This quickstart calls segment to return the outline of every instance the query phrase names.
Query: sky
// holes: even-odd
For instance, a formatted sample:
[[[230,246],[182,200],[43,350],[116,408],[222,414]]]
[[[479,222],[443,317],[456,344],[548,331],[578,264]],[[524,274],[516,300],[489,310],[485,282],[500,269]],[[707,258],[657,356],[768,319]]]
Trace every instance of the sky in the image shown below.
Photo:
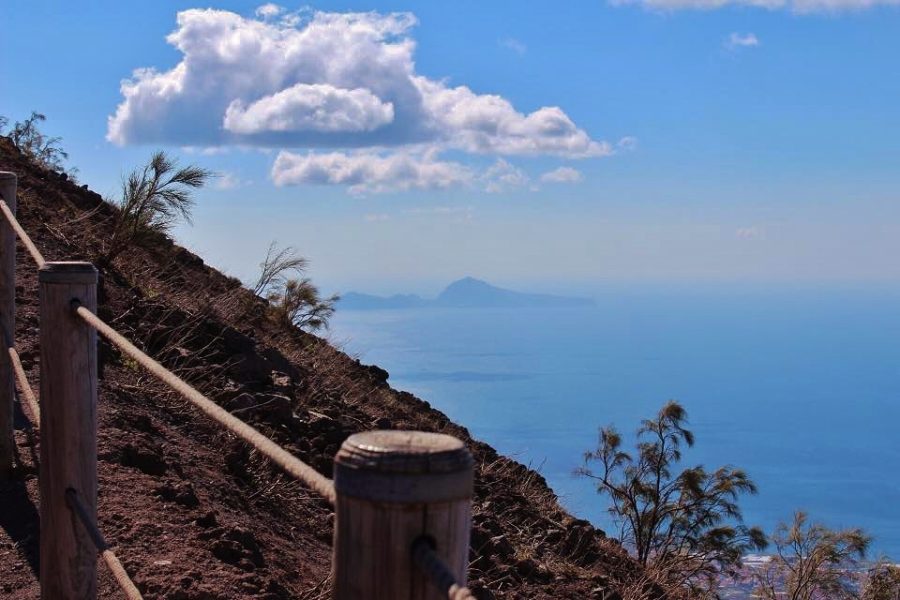
[[[159,149],[219,173],[214,182],[198,193],[193,223],[174,230],[176,239],[228,273],[250,281],[271,240],[294,247],[311,261],[310,274],[326,291],[434,292],[453,279],[469,275],[520,288],[568,290],[604,282],[633,282],[892,285],[900,281],[900,22],[897,0],[587,0],[580,2],[323,2],[313,5],[222,2],[60,2],[7,0],[0,46],[0,113],[15,121],[36,110],[47,115],[44,131],[60,137],[81,182],[114,199],[123,176]]]

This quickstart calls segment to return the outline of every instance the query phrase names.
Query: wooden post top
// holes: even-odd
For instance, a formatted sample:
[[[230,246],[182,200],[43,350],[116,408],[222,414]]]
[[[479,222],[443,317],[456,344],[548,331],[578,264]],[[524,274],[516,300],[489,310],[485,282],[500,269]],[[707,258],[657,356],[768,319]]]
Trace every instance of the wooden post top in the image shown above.
[[[44,283],[91,284],[96,284],[98,280],[98,272],[92,263],[79,261],[58,261],[56,262],[46,262],[39,270],[39,282]]]
[[[344,443],[335,457],[334,481],[337,494],[378,501],[413,503],[446,501],[472,497],[474,460],[462,441],[449,435],[412,431],[369,431],[352,435]]]
[[[14,173],[0,170],[0,181],[11,180],[16,180],[18,176]]]

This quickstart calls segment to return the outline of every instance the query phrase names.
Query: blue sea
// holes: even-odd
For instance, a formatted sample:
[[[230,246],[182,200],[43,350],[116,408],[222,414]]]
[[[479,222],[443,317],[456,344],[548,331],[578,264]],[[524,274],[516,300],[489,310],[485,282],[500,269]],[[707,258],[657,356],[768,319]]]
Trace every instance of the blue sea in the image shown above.
[[[685,453],[684,464],[735,465],[746,469],[759,486],[759,494],[742,501],[746,521],[769,530],[800,508],[831,527],[861,526],[875,536],[873,555],[900,556],[900,291],[885,289],[774,289],[727,286],[698,289],[621,285],[596,290],[596,308],[546,309],[432,309],[337,312],[330,337],[352,354],[390,371],[390,384],[427,400],[480,439],[541,472],[570,511],[613,533],[604,497],[598,496],[589,481],[572,476],[584,452],[595,447],[598,426],[614,423],[623,433],[634,433],[641,418],[653,415],[666,400],[676,399],[686,407],[697,444]]]

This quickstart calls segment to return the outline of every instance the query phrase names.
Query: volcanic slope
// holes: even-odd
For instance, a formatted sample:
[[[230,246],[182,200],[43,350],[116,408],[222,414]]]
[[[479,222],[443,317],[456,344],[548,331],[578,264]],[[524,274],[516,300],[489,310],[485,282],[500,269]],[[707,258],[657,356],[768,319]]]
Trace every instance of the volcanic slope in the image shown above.
[[[235,414],[329,477],[335,452],[348,434],[374,428],[414,429],[452,434],[467,442],[477,462],[469,584],[479,598],[599,598],[636,574],[636,568],[619,546],[587,523],[566,514],[540,474],[499,454],[421,399],[389,387],[385,370],[362,364],[317,337],[272,319],[266,302],[164,236],[127,250],[101,269],[98,314],[148,353]],[[226,598],[328,598],[333,515],[329,505],[220,428],[101,339],[98,442],[100,527],[146,598],[176,600]],[[96,193],[31,163],[4,138],[0,138],[0,168],[19,176],[18,217],[48,260],[96,260],[118,213]],[[17,406],[16,439],[19,463],[14,480],[0,484],[0,598],[39,598],[37,460],[40,435]],[[18,244],[16,344],[36,392],[39,374],[37,275],[34,262]],[[101,598],[122,597],[104,566],[99,563]]]

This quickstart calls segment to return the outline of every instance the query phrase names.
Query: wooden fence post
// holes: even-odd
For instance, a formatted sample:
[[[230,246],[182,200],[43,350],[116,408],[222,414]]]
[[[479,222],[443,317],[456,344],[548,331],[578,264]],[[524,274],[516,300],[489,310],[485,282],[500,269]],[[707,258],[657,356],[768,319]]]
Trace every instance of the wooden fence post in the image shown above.
[[[40,297],[40,388],[41,395],[40,454],[40,567],[41,599],[46,600],[93,600],[96,596],[96,567],[97,551],[86,530],[67,506],[66,489],[75,489],[90,518],[96,520],[97,471],[96,428],[97,376],[97,333],[76,315],[74,308],[76,302],[92,311],[96,311],[97,272],[92,264],[84,262],[48,262],[39,271]]]
[[[413,565],[411,547],[417,539],[426,535],[433,543],[437,554],[445,562],[461,584],[465,585],[471,523],[471,506],[473,490],[473,459],[462,442],[448,435],[407,431],[371,431],[352,435],[344,443],[335,458],[334,482],[337,496],[334,542],[334,599],[342,600],[446,600],[429,579]]]
[[[15,232],[5,218],[0,216],[0,278],[0,327],[8,333],[10,344],[14,343],[15,319]],[[15,444],[13,434],[13,415],[15,387],[14,375],[9,355],[4,347],[0,354],[0,479],[8,478],[13,468]],[[17,176],[13,173],[0,171],[0,195],[9,207],[11,212],[15,215],[16,205]],[[0,344],[4,346],[2,332],[0,332]]]

